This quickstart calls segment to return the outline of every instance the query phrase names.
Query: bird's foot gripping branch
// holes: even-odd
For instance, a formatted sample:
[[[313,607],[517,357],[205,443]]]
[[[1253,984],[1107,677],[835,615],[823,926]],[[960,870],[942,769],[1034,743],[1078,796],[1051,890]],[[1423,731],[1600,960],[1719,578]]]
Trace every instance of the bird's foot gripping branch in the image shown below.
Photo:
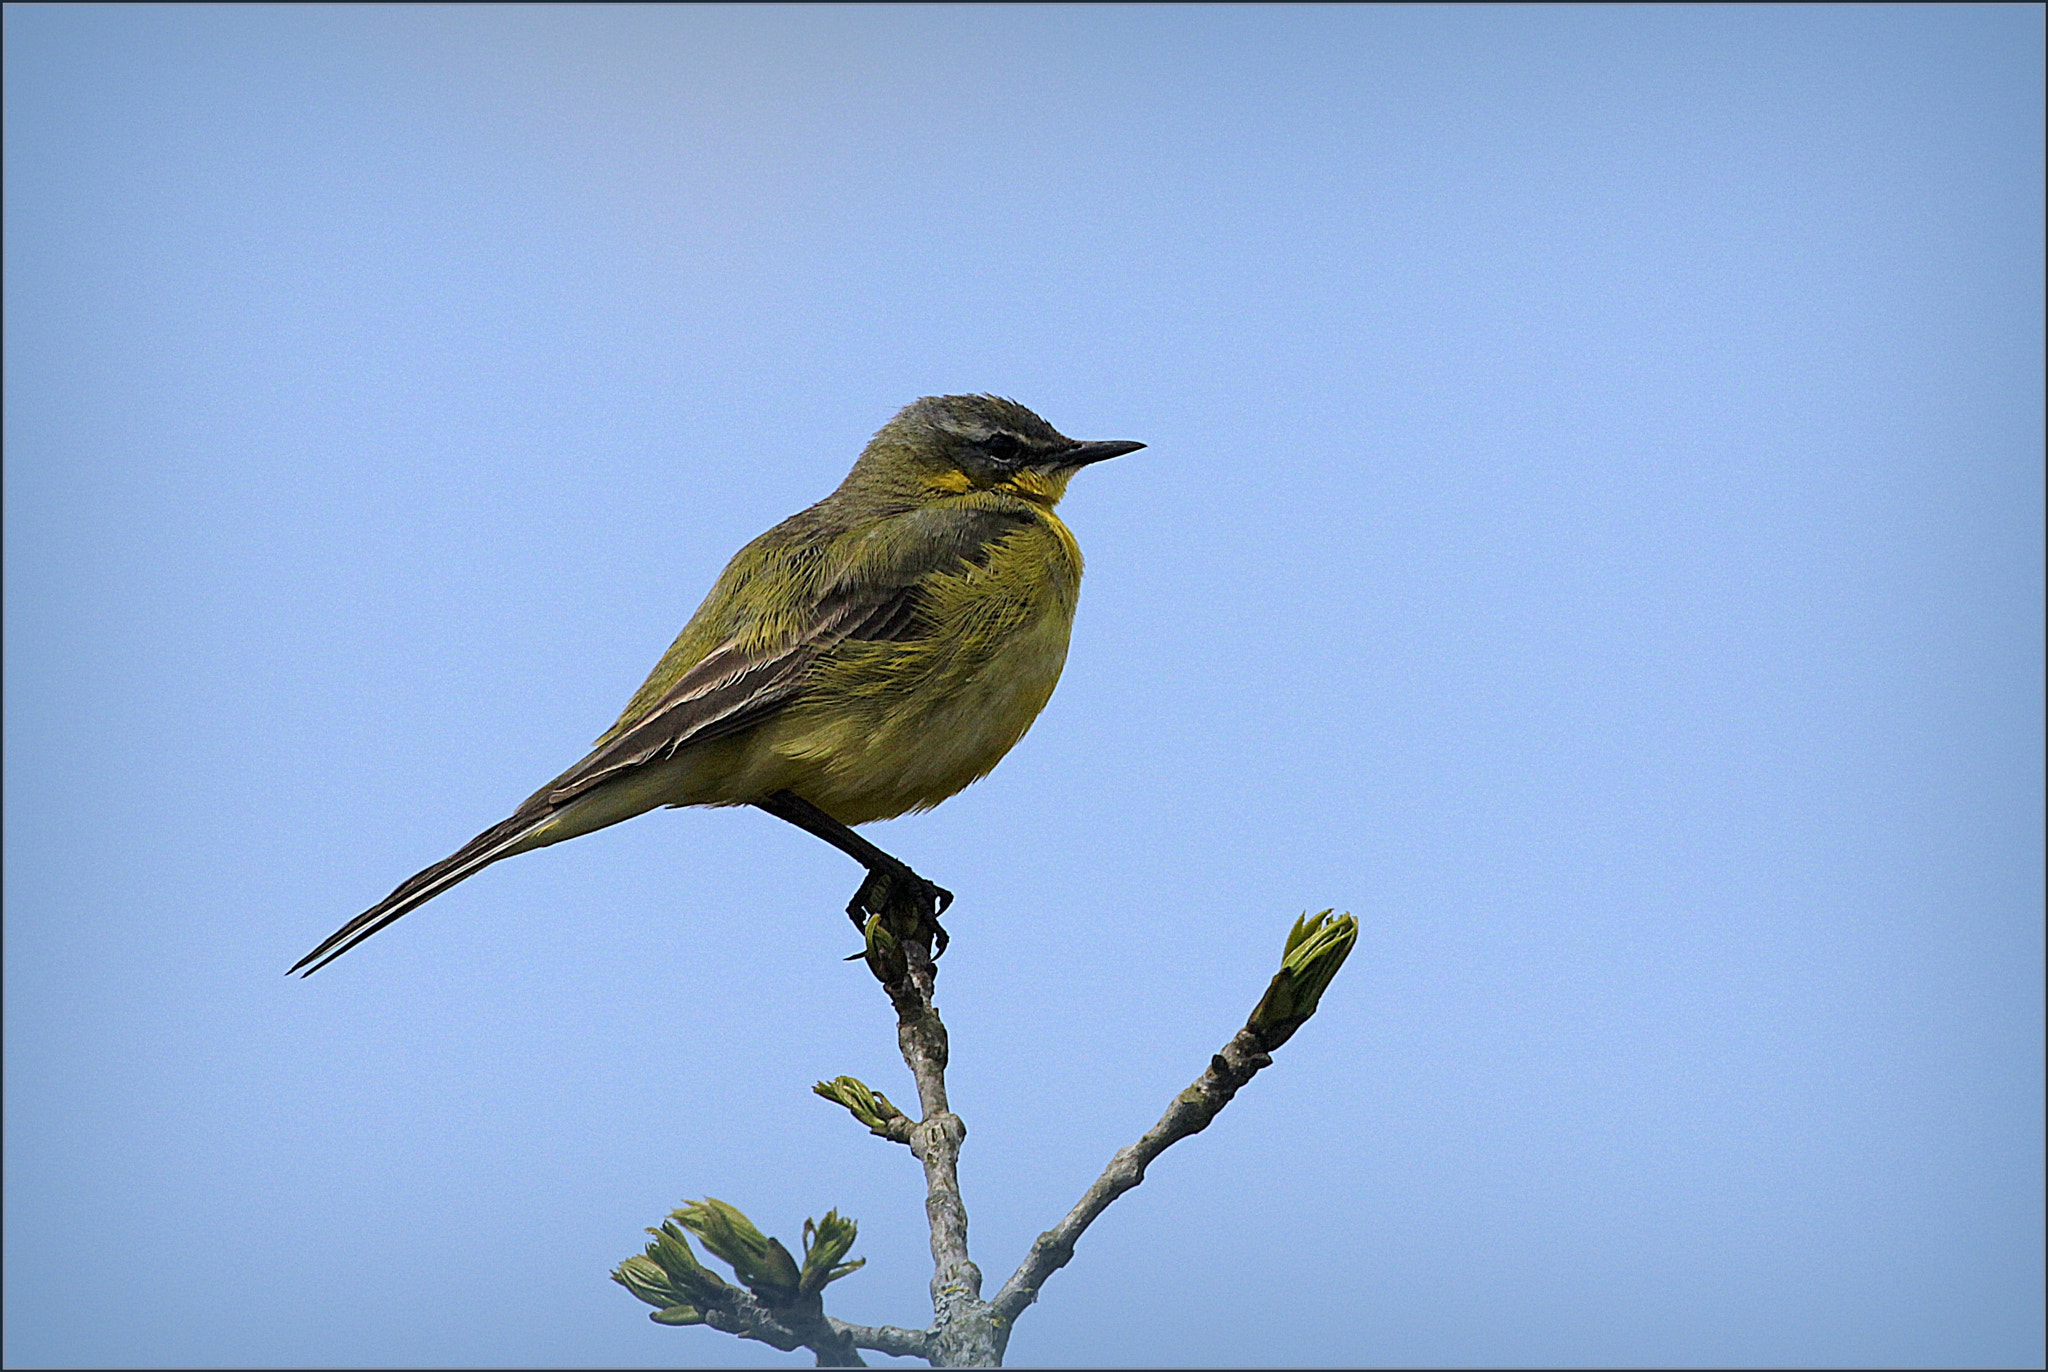
[[[806,1222],[802,1263],[723,1201],[702,1200],[675,1211],[642,1254],[626,1259],[612,1275],[666,1324],[703,1324],[788,1351],[809,1348],[820,1366],[862,1366],[859,1348],[924,1359],[936,1367],[1000,1366],[1014,1324],[1052,1274],[1068,1262],[1082,1233],[1118,1196],[1142,1182],[1147,1167],[1165,1148],[1205,1127],[1315,1012],[1321,997],[1357,941],[1356,920],[1327,911],[1298,919],[1286,939],[1281,965],[1245,1024],[1142,1137],[1119,1151],[1067,1215],[1034,1242],[1023,1261],[992,1299],[982,1299],[982,1275],[968,1255],[966,1210],[958,1186],[957,1161],[966,1129],[946,1100],[947,1037],[932,1000],[936,926],[930,902],[899,886],[866,923],[866,961],[897,1009],[900,1049],[916,1083],[921,1117],[915,1122],[885,1096],[848,1075],[814,1085],[815,1093],[842,1106],[877,1137],[906,1145],[925,1169],[933,1267],[933,1323],[922,1330],[851,1325],[823,1313],[822,1288],[861,1265],[844,1261],[854,1239],[855,1223],[830,1211],[822,1222]],[[697,1262],[684,1231],[733,1268],[741,1285],[732,1286]]]
[[[868,871],[846,908],[850,920],[867,934],[871,956],[877,929],[886,921],[892,931],[908,938],[935,941],[935,955],[944,951],[949,939],[936,920],[953,903],[953,893],[921,876],[903,862],[874,845],[817,806],[790,791],[784,789],[752,802],[755,806],[823,840],[860,862]]]
[[[934,939],[934,958],[945,950],[950,938],[936,920],[953,902],[953,893],[920,876],[905,865],[896,870],[878,868],[870,871],[847,906],[848,916],[872,938],[874,929],[891,915],[899,926],[905,921],[904,910],[916,911],[909,937]]]

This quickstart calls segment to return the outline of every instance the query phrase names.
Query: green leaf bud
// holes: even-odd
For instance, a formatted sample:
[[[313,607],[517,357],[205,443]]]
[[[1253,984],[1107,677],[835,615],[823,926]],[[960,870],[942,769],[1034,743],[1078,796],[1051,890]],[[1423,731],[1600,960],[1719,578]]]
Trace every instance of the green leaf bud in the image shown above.
[[[647,1258],[635,1255],[626,1259],[611,1274],[613,1280],[625,1287],[636,1298],[659,1309],[674,1305],[674,1295],[664,1272],[659,1265]]]
[[[725,1202],[709,1197],[673,1212],[673,1217],[698,1238],[709,1251],[729,1264],[741,1281],[760,1298],[775,1304],[786,1304],[795,1296],[800,1270],[783,1245],[763,1234],[741,1211]]]
[[[683,1231],[670,1221],[647,1231],[653,1237],[644,1254],[626,1258],[611,1276],[637,1298],[660,1309],[682,1306],[703,1306],[715,1303],[732,1290],[727,1283],[698,1263]]]
[[[888,1127],[892,1122],[906,1119],[903,1112],[880,1093],[873,1090],[857,1079],[849,1076],[840,1076],[829,1082],[818,1082],[813,1086],[814,1093],[843,1106],[858,1120],[879,1136],[888,1137]]]
[[[1305,914],[1296,921],[1286,940],[1280,971],[1273,978],[1247,1024],[1268,1052],[1284,1043],[1317,1009],[1320,998],[1355,945],[1357,937],[1357,922],[1350,914],[1334,917],[1329,909],[1312,916]]]
[[[824,1286],[864,1265],[865,1259],[842,1264],[841,1260],[851,1248],[857,1235],[857,1224],[853,1219],[840,1217],[835,1208],[821,1220],[806,1220],[803,1233],[805,1257],[798,1285],[800,1294],[806,1296],[822,1290]]]
[[[705,1323],[705,1316],[698,1310],[685,1304],[651,1312],[649,1318],[655,1322],[666,1325],[677,1326],[699,1325]]]
[[[870,917],[865,927],[865,959],[872,973],[886,984],[902,978],[907,972],[906,956],[896,936],[886,925],[883,913],[876,913]]]

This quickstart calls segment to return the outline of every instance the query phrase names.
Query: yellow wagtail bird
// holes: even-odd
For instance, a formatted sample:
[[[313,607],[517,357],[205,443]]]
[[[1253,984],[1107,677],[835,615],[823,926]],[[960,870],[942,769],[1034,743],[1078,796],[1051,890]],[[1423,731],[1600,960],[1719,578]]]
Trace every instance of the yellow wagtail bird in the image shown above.
[[[1083,564],[1075,538],[1053,511],[1076,469],[1144,447],[1139,442],[1074,442],[1018,403],[991,396],[925,397],[904,408],[872,438],[837,491],[753,540],[738,553],[619,718],[587,756],[528,798],[515,812],[341,927],[290,970],[308,975],[433,897],[502,858],[589,833],[661,806],[756,806],[834,845],[868,869],[847,913],[864,925],[901,882],[936,915],[952,897],[847,827],[933,807],[989,772],[1023,735],[1050,697],[1065,661]]]

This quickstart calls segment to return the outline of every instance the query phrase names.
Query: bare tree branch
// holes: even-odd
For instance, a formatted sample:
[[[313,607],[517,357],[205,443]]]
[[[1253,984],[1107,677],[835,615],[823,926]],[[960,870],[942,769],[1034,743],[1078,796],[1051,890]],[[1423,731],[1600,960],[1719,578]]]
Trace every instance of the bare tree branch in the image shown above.
[[[1117,1197],[1142,1182],[1148,1165],[1172,1144],[1204,1129],[1256,1073],[1272,1063],[1271,1052],[1285,1042],[1316,1010],[1320,997],[1355,944],[1357,923],[1349,914],[1332,920],[1326,911],[1298,919],[1286,942],[1282,964],[1250,1018],[1193,1084],[1177,1095],[1159,1121],[1133,1144],[1119,1150],[1100,1176],[1058,1226],[1039,1235],[1023,1263],[999,1291],[989,1307],[997,1324],[1007,1332],[1053,1272],[1071,1260],[1078,1237]]]
[[[853,1347],[873,1350],[896,1356],[931,1358],[933,1335],[929,1330],[909,1330],[891,1326],[873,1327],[849,1324],[827,1316],[827,1323],[844,1336]]]
[[[1023,1263],[1004,1285],[991,1304],[995,1320],[1008,1327],[1035,1300],[1044,1282],[1073,1257],[1075,1243],[1086,1229],[1117,1197],[1141,1183],[1150,1162],[1174,1143],[1205,1128],[1246,1082],[1273,1060],[1250,1029],[1240,1030],[1195,1082],[1177,1096],[1157,1123],[1134,1143],[1119,1150],[1104,1171],[1062,1221],[1038,1237]]]
[[[858,1367],[867,1365],[855,1348],[868,1347],[890,1352],[883,1342],[861,1343],[857,1335],[904,1332],[900,1331],[873,1331],[846,1325],[823,1314],[821,1302],[815,1296],[793,1308],[774,1310],[746,1291],[730,1287],[730,1294],[702,1309],[702,1324],[736,1336],[760,1341],[786,1352],[802,1348],[811,1350],[819,1367]]]
[[[911,892],[868,922],[865,959],[897,1010],[899,1048],[916,1081],[922,1118],[914,1124],[884,1096],[849,1076],[815,1084],[814,1092],[843,1106],[880,1138],[907,1144],[925,1168],[932,1255],[934,1326],[925,1330],[851,1325],[823,1314],[822,1286],[860,1264],[838,1265],[853,1240],[853,1223],[833,1213],[806,1228],[804,1268],[728,1203],[709,1199],[691,1203],[671,1217],[690,1229],[752,1289],[734,1288],[700,1266],[676,1223],[663,1224],[645,1254],[627,1258],[613,1277],[656,1310],[657,1323],[703,1324],[788,1351],[809,1347],[820,1366],[862,1366],[858,1348],[921,1358],[938,1367],[999,1367],[1016,1320],[1054,1272],[1071,1260],[1080,1235],[1116,1198],[1141,1182],[1150,1163],[1174,1143],[1205,1128],[1308,1018],[1357,940],[1356,920],[1327,911],[1297,920],[1286,941],[1282,962],[1248,1021],[1143,1136],[1120,1151],[1059,1225],[1043,1233],[991,1303],[980,1298],[982,1275],[968,1254],[966,1212],[956,1170],[966,1125],[949,1109],[944,1076],[949,1054],[947,1034],[933,1002],[935,941],[941,938],[928,894]]]

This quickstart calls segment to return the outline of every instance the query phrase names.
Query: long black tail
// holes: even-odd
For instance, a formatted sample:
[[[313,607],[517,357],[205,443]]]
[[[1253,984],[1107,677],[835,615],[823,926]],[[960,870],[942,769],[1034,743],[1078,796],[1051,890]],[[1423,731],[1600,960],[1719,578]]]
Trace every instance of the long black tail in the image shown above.
[[[501,858],[509,856],[519,840],[558,814],[558,810],[544,802],[521,807],[519,812],[475,837],[457,852],[410,877],[381,902],[346,923],[289,970],[308,976],[410,911]]]

